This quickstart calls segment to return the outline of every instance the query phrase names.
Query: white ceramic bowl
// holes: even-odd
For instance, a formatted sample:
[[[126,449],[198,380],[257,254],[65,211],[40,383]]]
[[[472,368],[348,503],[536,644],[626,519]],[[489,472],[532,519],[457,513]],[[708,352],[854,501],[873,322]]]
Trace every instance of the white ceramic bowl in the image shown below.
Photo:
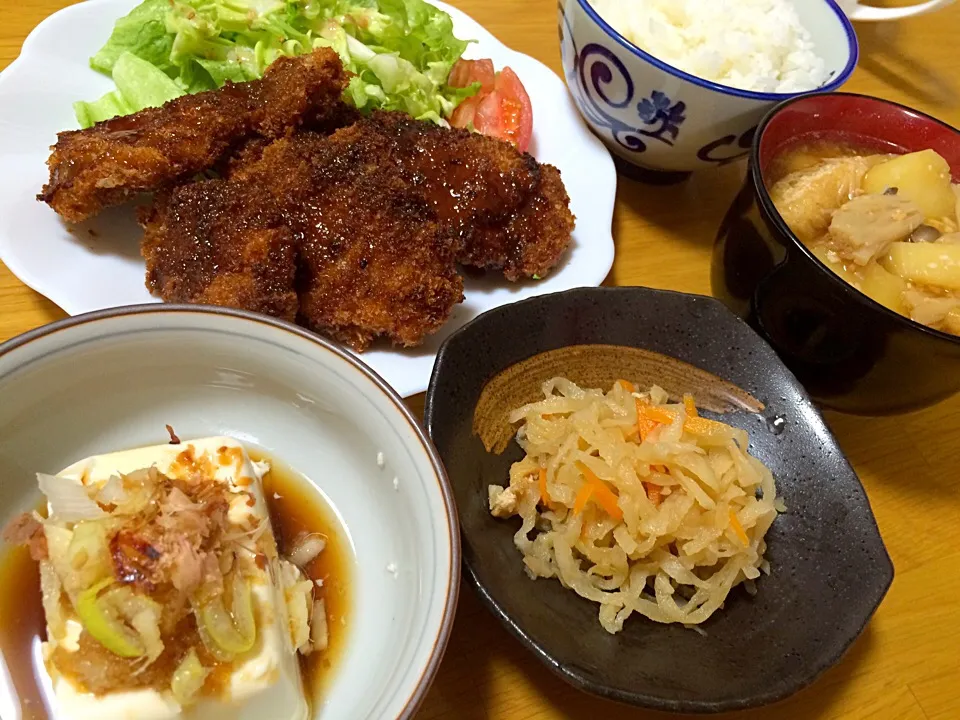
[[[346,649],[317,708],[316,718],[354,720],[412,717],[431,682],[445,648],[454,617],[459,581],[460,557],[456,510],[444,471],[432,447],[398,396],[373,371],[330,343],[286,323],[247,313],[210,308],[160,305],[120,308],[79,316],[38,329],[0,346],[0,524],[39,501],[35,472],[56,472],[74,461],[93,454],[167,442],[165,424],[170,423],[184,440],[225,434],[262,449],[311,479],[344,525],[353,553],[353,603]],[[0,717],[17,720],[19,706],[0,663]]]
[[[620,171],[645,179],[658,179],[647,171],[684,173],[726,163],[747,154],[758,122],[773,105],[801,93],[762,93],[731,88],[693,76],[658,59],[629,42],[601,18],[587,0],[559,0],[559,32],[565,80],[577,106],[587,123],[612,152]],[[859,55],[855,29],[834,0],[794,0],[801,23],[811,32],[817,54],[823,58],[831,75],[827,84],[814,90],[829,91],[839,88],[854,70]]]

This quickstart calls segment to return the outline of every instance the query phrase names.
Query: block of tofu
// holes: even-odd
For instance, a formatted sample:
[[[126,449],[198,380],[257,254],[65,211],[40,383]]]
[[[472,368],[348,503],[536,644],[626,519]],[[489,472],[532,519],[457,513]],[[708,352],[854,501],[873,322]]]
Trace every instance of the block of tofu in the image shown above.
[[[190,707],[183,708],[169,688],[124,686],[115,691],[92,693],[58,667],[68,665],[84,649],[80,640],[84,627],[74,612],[54,628],[47,612],[48,629],[44,655],[54,694],[55,720],[162,720],[183,717],[210,720],[307,720],[309,710],[300,675],[297,651],[292,641],[281,571],[286,562],[280,560],[260,479],[269,467],[252,461],[241,443],[227,437],[214,437],[174,445],[170,444],[99,455],[77,462],[54,476],[41,476],[41,488],[49,495],[50,483],[81,484],[104,507],[103,498],[109,494],[109,483],[151,467],[180,487],[213,482],[223,484],[229,492],[217,494],[223,518],[217,532],[230,539],[232,568],[242,568],[249,583],[257,638],[251,648],[217,667],[216,694],[204,690]],[[45,529],[52,560],[67,539],[55,524]],[[116,545],[110,544],[114,568],[118,567]],[[185,496],[173,498],[174,490],[166,499],[186,504]],[[163,638],[168,649],[180,640]],[[161,552],[152,548],[146,552],[150,559]],[[186,620],[201,635],[191,614]],[[130,677],[135,677],[138,666],[134,661]],[[232,536],[241,537],[238,550]]]

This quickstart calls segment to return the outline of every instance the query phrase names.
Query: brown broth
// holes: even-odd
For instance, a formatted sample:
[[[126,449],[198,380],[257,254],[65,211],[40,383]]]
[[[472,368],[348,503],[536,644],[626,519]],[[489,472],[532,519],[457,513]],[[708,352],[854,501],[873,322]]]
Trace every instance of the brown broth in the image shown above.
[[[326,549],[305,570],[312,580],[322,580],[324,585],[317,590],[326,603],[329,635],[329,645],[326,651],[299,658],[305,691],[312,705],[327,686],[345,648],[351,620],[352,555],[344,532],[336,516],[302,475],[261,451],[250,449],[251,459],[270,462],[271,469],[264,478],[264,490],[281,556],[301,533],[319,533],[327,538]],[[22,720],[47,720],[50,716],[41,687],[42,668],[33,667],[33,646],[46,639],[38,567],[25,547],[0,548],[0,654],[4,659],[21,703]]]
[[[777,152],[764,171],[764,180],[768,187],[792,172],[808,169],[828,159],[885,153],[899,154],[905,152],[904,148],[868,137],[854,136],[821,135],[816,133],[803,135],[793,140]]]

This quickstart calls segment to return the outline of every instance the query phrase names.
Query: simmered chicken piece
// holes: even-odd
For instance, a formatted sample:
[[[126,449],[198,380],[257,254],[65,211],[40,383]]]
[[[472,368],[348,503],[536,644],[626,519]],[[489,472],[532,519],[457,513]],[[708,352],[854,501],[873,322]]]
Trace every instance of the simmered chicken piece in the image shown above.
[[[828,246],[842,258],[863,266],[879,256],[894,242],[908,237],[924,222],[923,214],[914,202],[892,195],[862,195],[847,202],[834,213],[829,228]]]

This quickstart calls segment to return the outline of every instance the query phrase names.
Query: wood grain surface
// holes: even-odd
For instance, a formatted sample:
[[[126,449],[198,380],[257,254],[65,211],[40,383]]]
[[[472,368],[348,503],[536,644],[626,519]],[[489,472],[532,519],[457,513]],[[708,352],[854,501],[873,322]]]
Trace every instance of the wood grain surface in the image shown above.
[[[788,720],[954,720],[960,717],[960,400],[959,396],[927,411],[895,418],[863,419],[829,413],[826,417],[866,487],[897,573],[892,589],[869,626],[842,661],[809,688],[773,707],[721,717]],[[452,640],[436,681],[418,717],[422,720],[497,718],[507,720],[595,719],[651,720],[667,716],[599,701],[564,686],[507,634],[479,603],[470,587],[464,587]],[[683,185],[659,189],[620,179],[614,221],[617,258],[606,284],[646,286],[709,294],[710,248],[721,217],[735,195],[744,173],[742,164],[699,173]],[[862,51],[860,66],[844,89],[894,99],[960,126],[960,7],[959,3],[942,12],[893,24],[858,26]],[[452,0],[504,42],[560,71],[555,0]],[[64,312],[23,285],[0,263],[0,341],[63,316]],[[26,35],[44,17],[70,3],[63,0],[18,0],[0,4],[0,69],[15,58]],[[410,406],[422,411],[422,397],[414,397]]]

